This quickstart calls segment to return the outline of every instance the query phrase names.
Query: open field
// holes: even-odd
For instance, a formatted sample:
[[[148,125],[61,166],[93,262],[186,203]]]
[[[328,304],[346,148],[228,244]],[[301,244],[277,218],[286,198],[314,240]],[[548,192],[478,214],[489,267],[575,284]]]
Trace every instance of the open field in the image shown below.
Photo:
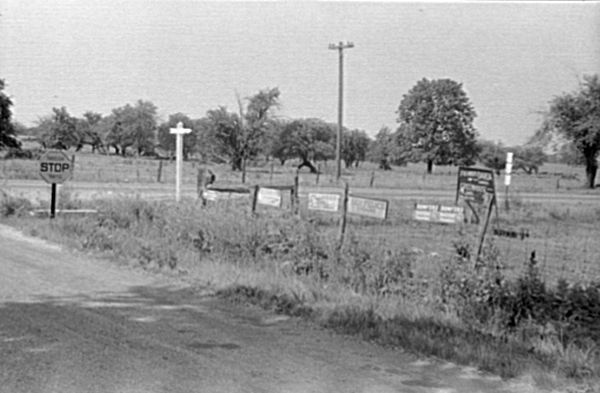
[[[521,272],[533,251],[546,279],[553,282],[561,278],[584,281],[600,279],[600,227],[596,224],[600,218],[600,191],[583,188],[583,168],[554,164],[548,164],[542,167],[538,175],[514,174],[509,196],[510,211],[505,210],[505,191],[502,176],[495,179],[499,201],[498,215],[494,214],[492,227],[525,232],[529,235],[525,239],[488,236],[503,255],[508,269],[516,273]],[[344,170],[342,180],[349,183],[351,193],[390,200],[389,218],[385,222],[355,217],[350,217],[350,231],[363,240],[369,242],[377,242],[401,249],[407,247],[431,259],[431,263],[454,253],[454,245],[460,232],[475,240],[479,230],[478,226],[468,225],[459,227],[418,222],[412,218],[414,203],[453,205],[455,196],[457,167],[436,167],[432,175],[424,176],[424,165],[411,164],[405,167],[395,167],[393,171],[380,171],[372,163],[363,163],[361,167]],[[172,199],[175,177],[175,162],[139,159],[81,153],[76,155],[74,177],[63,186],[64,194],[76,199],[90,199],[122,194],[137,196],[146,199]],[[6,189],[26,194],[39,204],[47,206],[49,197],[48,186],[39,178],[36,161],[20,160],[0,161],[0,183]],[[306,211],[306,197],[309,191],[342,192],[335,180],[333,161],[320,166],[323,173],[318,175],[300,171],[299,178],[302,217],[323,217],[326,224],[336,231],[338,218],[334,215]],[[294,166],[263,162],[248,168],[246,185],[291,185],[296,171]],[[196,194],[196,172],[202,165],[196,162],[183,162],[183,196],[194,198]],[[210,165],[217,175],[217,185],[241,185],[241,173],[232,173],[227,165]],[[31,189],[10,186],[13,179],[32,180]],[[218,209],[228,209],[228,202],[220,202]],[[159,166],[161,179],[158,183]]]
[[[600,207],[598,190],[584,190],[572,174],[584,169],[555,166],[542,168],[554,172],[537,176],[517,175],[509,196],[510,210],[505,209],[501,179],[496,180],[501,200],[491,227],[527,232],[527,238],[507,238],[488,235],[482,259],[474,259],[480,228],[475,225],[447,225],[418,222],[412,218],[414,203],[453,204],[456,181],[456,168],[437,168],[437,174],[424,177],[421,166],[410,166],[389,172],[376,171],[369,165],[344,172],[352,193],[390,200],[389,217],[385,221],[349,216],[348,231],[341,255],[336,250],[339,215],[306,210],[306,195],[310,190],[342,191],[330,174],[321,175],[317,186],[315,174],[300,173],[300,216],[289,214],[289,200],[285,200],[281,209],[259,206],[256,216],[251,215],[249,198],[210,203],[203,209],[195,198],[195,176],[198,164],[186,163],[183,202],[173,203],[174,163],[163,164],[162,183],[156,183],[157,161],[88,156],[77,156],[75,178],[60,189],[59,208],[97,207],[101,214],[85,217],[60,216],[52,221],[26,216],[9,221],[28,233],[155,270],[170,268],[221,289],[224,296],[247,298],[284,313],[314,317],[321,325],[390,345],[467,364],[511,378],[531,374],[536,383],[562,391],[591,392],[600,387],[600,333],[586,325],[599,326],[600,312],[597,307],[600,256]],[[35,179],[36,162],[16,161],[1,163],[3,216],[12,207],[14,217],[27,209],[26,199],[33,199],[33,205],[48,206],[47,197],[37,193],[50,187],[12,188],[11,184],[33,184],[20,179]],[[295,170],[290,166],[282,167],[266,165],[248,170],[247,185],[291,185]],[[240,175],[231,173],[226,166],[214,166],[220,184],[240,185]],[[529,263],[535,251],[535,264]]]

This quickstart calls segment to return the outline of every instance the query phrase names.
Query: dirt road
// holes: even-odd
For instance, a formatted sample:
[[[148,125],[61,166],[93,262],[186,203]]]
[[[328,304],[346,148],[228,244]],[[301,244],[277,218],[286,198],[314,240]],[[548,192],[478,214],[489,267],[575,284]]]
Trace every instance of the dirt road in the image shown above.
[[[178,279],[159,276],[66,251],[57,246],[23,236],[12,228],[0,224],[0,393],[75,392],[278,392],[413,392],[461,393],[474,392],[528,392],[526,386],[507,383],[495,377],[483,376],[471,369],[431,360],[425,361],[401,352],[382,348],[350,338],[335,335],[297,319],[278,316],[253,307],[231,304],[213,296],[209,290],[187,284]]]

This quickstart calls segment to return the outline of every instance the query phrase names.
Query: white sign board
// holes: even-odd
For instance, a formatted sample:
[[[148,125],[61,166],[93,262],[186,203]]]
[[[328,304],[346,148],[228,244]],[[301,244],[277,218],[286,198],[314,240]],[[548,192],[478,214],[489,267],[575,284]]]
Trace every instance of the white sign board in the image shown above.
[[[308,210],[316,210],[333,212],[337,212],[339,209],[340,195],[336,194],[309,193],[308,198]]]
[[[260,187],[258,193],[257,197],[257,201],[259,204],[276,207],[281,207],[282,202],[281,191],[276,189],[264,188]]]
[[[203,191],[203,195],[204,199],[211,201],[237,199],[248,197],[249,194],[245,193],[229,192],[217,191],[208,189],[208,190]]]
[[[387,215],[388,207],[388,202],[384,200],[371,199],[358,197],[350,196],[348,200],[348,212],[353,214],[371,217],[381,219],[386,219]]]
[[[415,206],[414,217],[416,220],[440,223],[457,224],[464,221],[464,207],[451,206],[431,205],[416,204]]]
[[[65,182],[72,176],[73,170],[73,164],[70,158],[61,150],[48,150],[40,159],[40,175],[48,184],[60,184]]]

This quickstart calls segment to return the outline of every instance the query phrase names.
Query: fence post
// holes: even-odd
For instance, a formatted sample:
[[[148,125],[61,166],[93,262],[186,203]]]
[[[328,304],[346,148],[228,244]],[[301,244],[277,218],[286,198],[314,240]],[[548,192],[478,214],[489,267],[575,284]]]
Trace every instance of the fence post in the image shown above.
[[[257,203],[257,199],[260,186],[259,185],[255,185],[252,196],[251,209],[251,210],[252,215],[255,215],[256,207]]]
[[[157,183],[160,183],[161,181],[162,172],[163,164],[163,160],[160,160],[159,163],[159,165],[157,173]]]
[[[349,186],[347,182],[345,182],[344,194],[342,201],[342,209],[341,213],[339,231],[339,235],[337,247],[337,259],[339,263],[341,256],[341,252],[345,238],[346,227],[347,223],[347,206],[348,202]]]
[[[376,172],[372,171],[370,180],[370,184],[369,185],[371,189],[373,186],[373,185],[375,178],[375,173]]]
[[[316,185],[320,184],[319,183],[319,179],[321,171],[321,164],[319,164],[321,163],[317,164],[317,168],[316,181]]]
[[[292,214],[298,214],[299,210],[299,172],[297,169],[294,179],[294,183],[292,191]]]
[[[496,203],[496,199],[495,195],[494,195],[491,200],[489,205],[485,223],[484,224],[480,237],[479,245],[478,247],[476,264],[477,264],[482,250],[485,237],[490,219],[493,208],[494,207]]]
[[[274,168],[274,164],[275,163],[271,162],[270,169],[270,184],[272,184]]]

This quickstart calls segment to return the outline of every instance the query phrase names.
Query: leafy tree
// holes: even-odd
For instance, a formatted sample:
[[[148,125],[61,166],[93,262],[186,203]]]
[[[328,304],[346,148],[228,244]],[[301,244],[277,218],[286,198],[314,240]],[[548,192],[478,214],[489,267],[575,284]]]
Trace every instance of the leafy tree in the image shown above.
[[[233,170],[242,170],[247,160],[257,154],[261,149],[261,142],[268,129],[272,110],[279,106],[279,88],[261,90],[255,95],[246,99],[247,105],[245,109],[242,100],[238,99],[239,113],[231,113],[224,107],[208,111],[207,116],[210,124],[211,139],[215,142],[216,154],[226,156],[230,161]]]
[[[169,115],[169,121],[159,125],[157,139],[158,137],[158,146],[174,154],[176,149],[176,136],[170,133],[170,128],[176,128],[178,123],[181,122],[184,128],[191,129],[191,132],[183,135],[183,159],[187,160],[189,156],[197,151],[197,137],[199,132],[196,128],[197,123],[195,122],[186,115],[181,113]]]
[[[113,109],[112,113],[113,119],[111,128],[106,136],[106,144],[114,147],[117,152],[125,156],[127,148],[131,147],[136,150],[137,154],[153,152],[155,141],[155,134],[157,127],[157,108],[152,102],[148,101],[139,100],[134,106],[128,104],[123,107]]]
[[[43,148],[59,149],[66,150],[79,144],[80,137],[78,131],[78,119],[70,115],[65,107],[51,109],[53,113],[38,120],[37,133],[39,141]]]
[[[573,166],[585,166],[585,158],[580,150],[579,151],[573,143],[569,142],[564,144],[559,148],[558,155],[558,162],[568,165]]]
[[[527,174],[538,173],[539,167],[543,165],[548,159],[541,146],[522,146],[514,149],[514,163],[513,165],[515,170],[521,169],[527,173]]]
[[[566,93],[553,99],[547,112],[541,128],[541,133],[557,133],[569,140],[582,155],[585,161],[587,185],[590,189],[595,187],[595,180],[598,169],[598,157],[600,150],[600,79],[597,74],[592,76],[586,76],[578,92]]]
[[[497,175],[500,175],[500,171],[505,169],[506,163],[506,156],[507,150],[501,143],[497,143],[490,141],[482,140],[478,142],[479,148],[479,161],[486,167],[490,169],[494,170]]]
[[[395,134],[387,127],[382,127],[375,137],[374,141],[370,145],[368,153],[368,160],[378,164],[380,169],[387,170],[391,170],[391,164],[395,163],[400,164],[404,164],[406,160],[398,159],[398,146]]]
[[[5,85],[4,80],[0,79],[0,151],[4,148],[13,148],[20,149],[21,145],[19,141],[16,138],[14,125],[11,120],[12,116],[11,106],[13,105],[12,101],[8,95],[3,92]]]
[[[427,172],[431,173],[433,165],[472,165],[478,153],[476,142],[477,132],[472,124],[476,114],[461,84],[449,79],[429,80],[424,78],[415,85],[408,93],[404,95],[398,110],[399,132],[405,140],[410,141],[413,147],[415,158],[419,161],[427,163]]]
[[[365,161],[371,140],[365,131],[357,130],[347,131],[349,130],[344,130],[342,139],[341,154],[343,160],[348,168],[355,164],[357,167],[360,162]]]
[[[90,145],[92,148],[92,152],[99,151],[106,153],[103,142],[101,130],[99,126],[103,118],[101,114],[90,111],[88,111],[83,115],[83,119],[77,119],[77,132],[79,139],[77,146],[76,151],[80,151],[84,145]]]
[[[302,161],[297,168],[308,167],[312,173],[316,173],[317,170],[312,161],[330,159],[334,157],[335,151],[336,126],[330,125],[319,119],[297,119],[285,124],[280,134],[279,138],[276,142],[274,147],[273,156],[278,159],[283,163],[288,159],[298,158]]]

